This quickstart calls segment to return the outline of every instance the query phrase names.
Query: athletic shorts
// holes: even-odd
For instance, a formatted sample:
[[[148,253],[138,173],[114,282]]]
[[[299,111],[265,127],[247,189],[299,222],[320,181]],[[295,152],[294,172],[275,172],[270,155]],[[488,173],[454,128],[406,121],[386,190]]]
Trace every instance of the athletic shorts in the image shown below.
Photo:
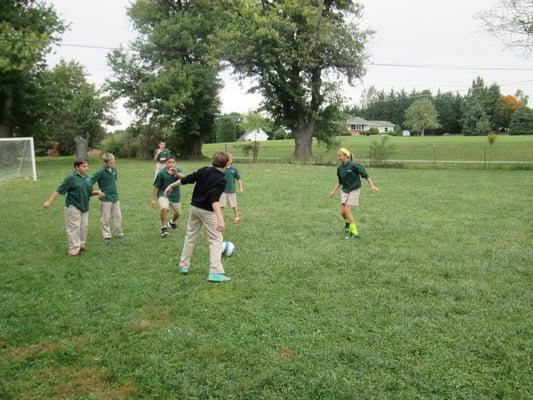
[[[341,190],[341,205],[357,206],[359,205],[360,189],[360,188],[347,193]]]
[[[237,202],[236,193],[227,193],[223,192],[221,196],[219,201],[221,206],[225,208],[227,204],[228,201],[232,209],[237,207]]]
[[[158,198],[158,201],[160,209],[164,209],[171,210],[178,214],[181,214],[181,206],[180,202],[169,202],[169,198],[162,196]]]

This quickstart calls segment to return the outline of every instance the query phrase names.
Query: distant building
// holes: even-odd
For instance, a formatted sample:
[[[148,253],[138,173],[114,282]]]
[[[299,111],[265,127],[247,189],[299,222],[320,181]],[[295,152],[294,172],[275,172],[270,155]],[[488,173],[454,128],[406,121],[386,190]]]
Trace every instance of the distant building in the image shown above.
[[[269,138],[268,134],[267,134],[260,128],[259,128],[252,131],[246,133],[241,136],[236,140],[238,141],[267,141]]]
[[[391,133],[394,131],[395,125],[388,121],[369,121],[357,116],[351,118],[347,120],[346,124],[348,130],[352,136],[359,136],[362,132],[367,131],[372,128],[377,128],[380,133]]]

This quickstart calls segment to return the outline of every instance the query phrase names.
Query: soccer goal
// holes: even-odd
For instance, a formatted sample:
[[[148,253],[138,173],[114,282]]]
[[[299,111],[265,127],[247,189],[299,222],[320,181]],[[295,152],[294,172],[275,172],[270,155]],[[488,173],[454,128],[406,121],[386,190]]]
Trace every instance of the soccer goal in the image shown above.
[[[37,180],[33,137],[21,137],[19,138],[0,138],[0,181],[17,177],[30,177],[34,180]]]

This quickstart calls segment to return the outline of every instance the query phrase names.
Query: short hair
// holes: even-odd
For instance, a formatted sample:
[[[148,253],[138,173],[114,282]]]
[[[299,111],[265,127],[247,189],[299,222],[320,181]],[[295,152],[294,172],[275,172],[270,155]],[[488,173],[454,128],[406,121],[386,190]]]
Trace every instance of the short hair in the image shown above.
[[[106,163],[110,161],[115,160],[115,158],[113,154],[111,153],[105,153],[102,158],[103,162]]]
[[[169,162],[167,161],[172,160],[176,161],[176,158],[174,156],[171,156],[167,157],[167,158],[165,162]]]
[[[78,168],[80,165],[84,164],[88,164],[88,161],[84,159],[80,159],[82,160],[76,160],[74,163],[74,168]]]
[[[229,155],[226,152],[222,151],[218,151],[213,154],[212,159],[212,165],[215,167],[219,168],[223,168],[226,166],[229,159]]]

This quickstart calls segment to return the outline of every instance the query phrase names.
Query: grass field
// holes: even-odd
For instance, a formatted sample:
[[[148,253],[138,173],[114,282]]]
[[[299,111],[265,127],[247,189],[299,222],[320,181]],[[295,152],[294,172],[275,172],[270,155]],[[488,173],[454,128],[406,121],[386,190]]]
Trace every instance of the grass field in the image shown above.
[[[118,160],[119,188],[127,239],[104,245],[99,233],[97,199],[92,200],[88,252],[78,259],[68,259],[61,198],[46,211],[41,204],[71,169],[71,158],[38,160],[38,182],[14,181],[0,184],[0,257],[0,399],[493,399],[530,399],[533,395],[532,375],[533,191],[531,171],[368,169],[381,192],[372,194],[364,185],[361,206],[355,211],[363,240],[344,241],[337,201],[326,198],[335,181],[335,167],[256,163],[239,165],[246,192],[238,197],[242,212],[242,226],[228,226],[224,238],[235,242],[237,253],[223,262],[233,282],[217,285],[207,283],[207,239],[202,235],[195,252],[190,276],[176,274],[192,187],[182,187],[184,214],[178,232],[165,239],[158,237],[158,212],[149,207],[153,162]],[[190,172],[204,163],[180,161],[179,166]],[[101,166],[96,161],[91,164],[91,173]]]
[[[465,136],[454,135],[450,136],[402,137],[390,137],[389,143],[395,146],[395,154],[391,157],[390,161],[403,160],[421,160],[441,162],[456,161],[473,161],[484,162],[489,160],[493,162],[504,161],[522,161],[533,162],[533,136],[517,136],[499,135],[495,143],[490,147],[486,136]],[[289,159],[294,150],[294,139],[260,142],[259,158],[274,158]],[[369,150],[371,143],[381,141],[380,137],[372,136],[361,136],[357,137],[339,137],[341,144],[351,150],[357,159],[366,160],[369,156]],[[336,149],[327,149],[315,141],[313,147],[313,154],[318,162],[334,162]],[[212,154],[213,150],[226,146],[227,150],[234,153],[237,158],[242,157],[242,153],[239,143],[229,143],[223,144],[216,143],[204,145],[203,151],[206,156]]]

